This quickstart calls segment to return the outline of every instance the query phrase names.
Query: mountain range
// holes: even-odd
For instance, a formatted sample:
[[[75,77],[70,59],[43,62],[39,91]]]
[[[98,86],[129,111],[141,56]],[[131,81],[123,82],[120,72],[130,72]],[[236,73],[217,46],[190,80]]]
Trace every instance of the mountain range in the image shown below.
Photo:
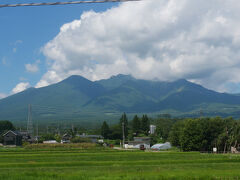
[[[115,122],[119,119],[121,114],[125,112],[131,116],[135,114],[141,114],[146,113],[152,116],[168,113],[174,116],[182,117],[183,116],[200,116],[200,112],[206,116],[232,116],[237,118],[240,113],[240,96],[238,95],[217,92],[207,89],[202,86],[183,79],[171,82],[165,82],[136,79],[129,75],[122,75],[112,76],[111,78],[97,81],[92,81],[80,76],[74,75],[58,83],[40,88],[31,88],[19,93],[0,100],[0,119],[13,121],[17,123],[26,122],[28,114],[28,105],[31,104],[32,108],[32,118],[42,123],[71,122],[79,123],[84,125],[94,123],[105,120]]]

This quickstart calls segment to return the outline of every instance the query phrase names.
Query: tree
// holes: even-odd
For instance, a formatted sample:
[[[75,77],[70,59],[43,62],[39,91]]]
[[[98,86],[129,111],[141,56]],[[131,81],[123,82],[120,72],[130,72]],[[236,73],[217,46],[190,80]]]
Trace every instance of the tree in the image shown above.
[[[124,112],[120,119],[120,124],[119,122],[120,127],[125,126],[123,127],[124,129],[124,134],[127,139],[128,135],[128,120],[125,112]]]
[[[62,138],[61,135],[57,134],[56,135],[55,133],[54,138],[58,143],[60,143]]]
[[[113,140],[117,140],[118,138],[118,140],[122,139],[122,130],[120,125],[118,124],[115,125],[110,127],[109,139]]]
[[[43,134],[40,139],[39,142],[41,142],[51,140],[56,140],[56,138],[54,134]]]
[[[75,128],[73,129],[68,129],[67,131],[67,135],[68,133],[71,137],[75,137],[77,133],[76,129]]]
[[[239,143],[240,137],[240,122],[238,121],[236,121],[233,127],[233,129],[231,137],[231,144],[234,145],[232,146],[236,148],[237,144]]]
[[[165,141],[167,141],[170,132],[175,120],[170,118],[158,118],[154,120],[155,125],[157,126],[156,130],[156,134],[160,137]]]
[[[9,121],[0,121],[0,135],[6,131],[11,130],[15,130],[15,128],[11,122]]]
[[[214,118],[199,118],[193,119],[189,118],[179,122],[173,125],[170,135],[169,139],[173,146],[178,146],[184,151],[212,151],[212,147],[217,147],[218,151],[222,151],[229,150],[231,146],[236,146],[237,142],[237,138],[239,137],[240,129],[238,129],[234,120],[230,118],[223,119],[219,117]]]
[[[180,145],[180,137],[182,133],[181,131],[182,131],[184,125],[184,121],[179,121],[175,123],[172,128],[169,134],[169,140],[173,146],[180,147],[181,143]]]
[[[201,150],[201,145],[203,137],[202,136],[203,133],[201,132],[202,130],[200,125],[199,127],[198,121],[195,119],[188,119],[184,121],[184,125],[181,132],[182,132],[180,136],[180,140],[181,148],[183,151],[197,151]]]
[[[104,121],[101,128],[101,134],[105,139],[109,138],[110,130],[108,125],[106,121]]]
[[[145,135],[148,135],[148,133],[150,129],[150,122],[147,116],[148,115],[143,115],[141,123],[141,129]]]
[[[132,124],[133,133],[137,133],[136,134],[140,133],[141,129],[141,122],[136,114],[133,119]]]

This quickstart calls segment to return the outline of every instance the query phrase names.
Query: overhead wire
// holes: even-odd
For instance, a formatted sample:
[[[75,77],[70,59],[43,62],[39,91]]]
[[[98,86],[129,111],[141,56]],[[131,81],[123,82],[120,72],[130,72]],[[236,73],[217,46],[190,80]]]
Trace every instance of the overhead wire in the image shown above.
[[[0,4],[0,8],[11,7],[15,7],[32,6],[47,6],[58,5],[62,5],[79,4],[85,4],[96,3],[100,3],[117,2],[123,2],[140,1],[144,1],[142,0],[89,0],[83,1],[85,0],[79,0],[81,1],[76,1],[60,2],[50,2],[34,3],[27,3],[11,4]]]

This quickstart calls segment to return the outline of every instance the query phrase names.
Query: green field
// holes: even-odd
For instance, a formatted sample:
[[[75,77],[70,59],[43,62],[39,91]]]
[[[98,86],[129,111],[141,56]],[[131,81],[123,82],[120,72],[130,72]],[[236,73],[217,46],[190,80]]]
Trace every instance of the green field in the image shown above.
[[[229,154],[224,155],[193,153],[171,152],[151,152],[129,151],[121,151],[98,148],[82,149],[78,148],[72,149],[68,148],[42,149],[30,149],[16,148],[8,149],[0,148],[0,180],[14,179],[18,180],[25,179],[33,180],[48,179],[79,179],[85,180],[90,179],[110,179],[108,180],[117,179],[121,180],[124,179],[134,180],[155,179],[240,179],[240,155]]]

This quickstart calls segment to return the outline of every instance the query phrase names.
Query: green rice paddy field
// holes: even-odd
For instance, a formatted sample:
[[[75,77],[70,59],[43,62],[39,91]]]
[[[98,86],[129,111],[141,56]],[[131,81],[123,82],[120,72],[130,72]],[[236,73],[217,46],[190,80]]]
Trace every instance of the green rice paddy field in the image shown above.
[[[68,148],[32,149],[14,148],[8,149],[0,148],[0,179],[3,180],[14,179],[18,180],[27,179],[42,180],[49,179],[84,180],[93,179],[100,180],[104,179],[113,180],[117,179],[140,180],[149,179],[153,180],[158,179],[240,179],[240,155],[232,154],[203,154],[196,152],[185,153],[179,152],[151,152],[129,151],[122,151],[97,148],[84,149],[80,148]]]

